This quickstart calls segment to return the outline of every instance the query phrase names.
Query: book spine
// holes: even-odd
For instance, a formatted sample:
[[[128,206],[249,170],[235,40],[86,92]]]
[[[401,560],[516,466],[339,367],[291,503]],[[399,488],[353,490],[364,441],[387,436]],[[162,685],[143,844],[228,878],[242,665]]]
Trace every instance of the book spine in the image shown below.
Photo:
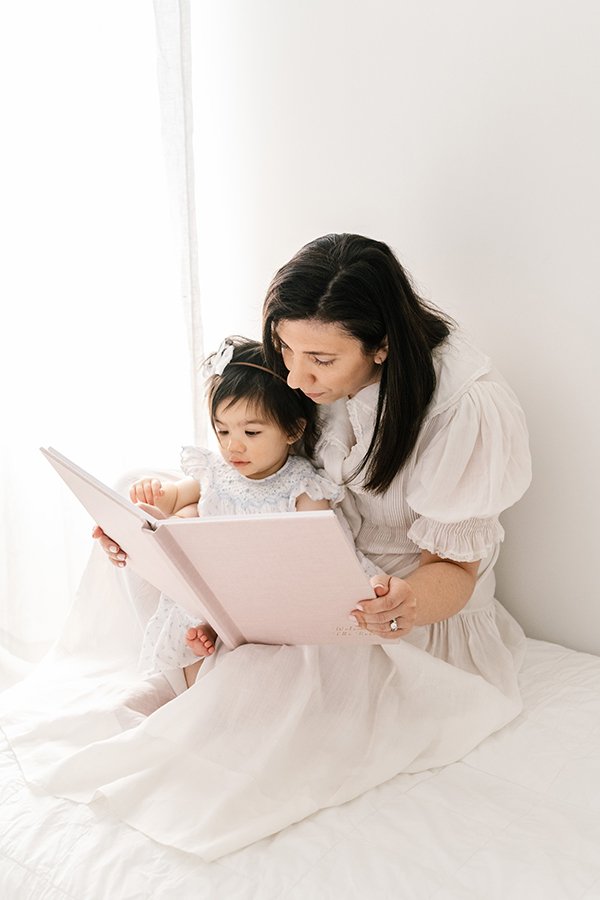
[[[154,536],[185,582],[197,598],[202,607],[206,610],[207,618],[227,648],[232,649],[246,642],[244,635],[237,627],[216,596],[170,533],[159,526],[154,532]]]

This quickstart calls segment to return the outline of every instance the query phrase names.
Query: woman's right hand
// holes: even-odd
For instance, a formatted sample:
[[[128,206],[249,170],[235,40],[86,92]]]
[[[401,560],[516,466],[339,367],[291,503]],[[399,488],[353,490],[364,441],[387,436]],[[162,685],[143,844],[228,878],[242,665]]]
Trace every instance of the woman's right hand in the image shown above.
[[[121,568],[125,567],[127,555],[114,540],[104,533],[100,526],[96,525],[93,530],[92,535],[93,538],[99,540],[100,545],[109,558],[111,563],[116,566]]]

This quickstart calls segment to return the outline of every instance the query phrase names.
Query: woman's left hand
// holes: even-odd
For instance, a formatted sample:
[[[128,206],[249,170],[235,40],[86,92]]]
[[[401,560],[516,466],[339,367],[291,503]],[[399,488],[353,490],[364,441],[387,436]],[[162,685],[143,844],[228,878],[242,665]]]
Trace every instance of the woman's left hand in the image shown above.
[[[392,639],[406,636],[412,629],[415,623],[417,602],[415,595],[409,583],[397,577],[383,574],[371,577],[371,583],[377,595],[375,599],[361,601],[359,605],[362,609],[356,608],[351,611],[356,620],[359,626],[383,638]],[[397,628],[392,627],[395,621]]]

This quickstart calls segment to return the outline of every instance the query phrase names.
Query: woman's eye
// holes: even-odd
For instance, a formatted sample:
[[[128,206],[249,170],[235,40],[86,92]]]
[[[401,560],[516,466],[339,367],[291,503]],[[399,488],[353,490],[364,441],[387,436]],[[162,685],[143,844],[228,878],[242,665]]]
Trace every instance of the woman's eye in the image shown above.
[[[333,359],[323,360],[320,359],[316,357],[314,357],[314,362],[318,365],[322,366],[326,366],[331,365],[334,361]]]

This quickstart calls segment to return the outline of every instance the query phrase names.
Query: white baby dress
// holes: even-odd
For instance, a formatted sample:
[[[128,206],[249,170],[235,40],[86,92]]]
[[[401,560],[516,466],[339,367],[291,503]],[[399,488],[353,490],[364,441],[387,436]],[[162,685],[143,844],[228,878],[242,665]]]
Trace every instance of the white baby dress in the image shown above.
[[[312,500],[328,500],[335,504],[342,498],[343,488],[318,473],[307,459],[291,455],[277,472],[262,479],[250,479],[228,465],[222,456],[200,447],[187,446],[182,449],[181,468],[185,475],[193,477],[199,482],[201,498],[197,508],[200,517],[213,516],[260,514],[295,511],[297,498],[306,493]],[[140,669],[146,673],[165,672],[193,664],[199,659],[185,643],[185,635],[188,628],[199,624],[200,620],[193,617],[162,593],[158,607],[146,627],[140,657]]]
[[[434,355],[438,382],[416,449],[385,495],[366,494],[358,481],[348,486],[342,504],[360,550],[389,572],[405,575],[416,565],[420,547],[456,560],[482,559],[476,590],[463,611],[451,619],[415,629],[406,637],[371,646],[274,646],[247,644],[230,651],[221,645],[204,661],[195,685],[179,694],[160,694],[152,679],[141,685],[135,665],[142,632],[126,605],[122,576],[96,548],[62,638],[52,656],[26,681],[0,698],[0,722],[28,780],[61,797],[106,805],[113,815],[160,842],[210,861],[276,832],[322,808],[339,805],[402,772],[417,772],[453,763],[519,714],[521,706],[517,675],[524,646],[523,631],[494,598],[493,566],[502,534],[497,515],[521,496],[530,481],[530,462],[524,417],[515,396],[483,355],[454,333]],[[324,431],[318,454],[330,479],[339,484],[353,469],[370,440],[378,387],[373,384],[350,400],[323,407]]]

